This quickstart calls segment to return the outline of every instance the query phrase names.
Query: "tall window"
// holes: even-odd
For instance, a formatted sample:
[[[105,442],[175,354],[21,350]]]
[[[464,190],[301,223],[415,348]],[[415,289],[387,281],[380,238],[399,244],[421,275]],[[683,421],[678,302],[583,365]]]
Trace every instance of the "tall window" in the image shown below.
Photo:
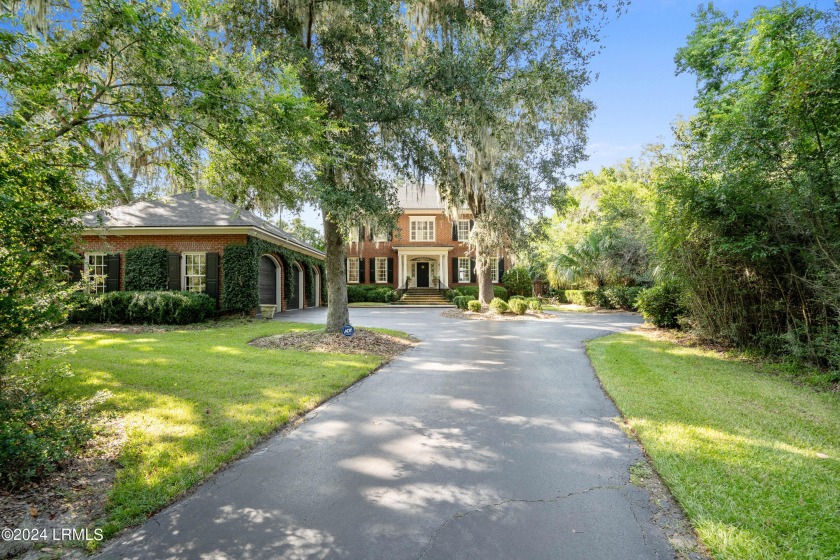
[[[351,243],[358,242],[359,240],[359,227],[355,225],[354,225],[350,227],[350,228],[348,236],[348,241]]]
[[[435,241],[435,223],[433,218],[430,219],[412,219],[410,227],[410,241]]]
[[[206,253],[185,253],[183,256],[183,282],[184,290],[201,293],[205,292],[206,284]]]
[[[359,283],[359,258],[347,258],[347,283]]]
[[[388,279],[387,270],[387,258],[383,257],[377,257],[375,260],[375,272],[376,274],[375,279],[376,283],[387,283]]]
[[[491,280],[494,284],[499,282],[499,258],[495,258],[491,260]]]
[[[374,235],[373,241],[376,242],[387,242],[389,237],[389,233],[387,232],[381,232],[377,231]]]
[[[90,283],[89,290],[93,293],[105,293],[105,288],[107,275],[106,260],[106,255],[103,253],[87,253],[85,260],[85,277]]]
[[[467,257],[459,257],[458,260],[458,282],[463,283],[470,283],[470,259]]]
[[[468,241],[470,233],[470,220],[458,220],[458,241]]]

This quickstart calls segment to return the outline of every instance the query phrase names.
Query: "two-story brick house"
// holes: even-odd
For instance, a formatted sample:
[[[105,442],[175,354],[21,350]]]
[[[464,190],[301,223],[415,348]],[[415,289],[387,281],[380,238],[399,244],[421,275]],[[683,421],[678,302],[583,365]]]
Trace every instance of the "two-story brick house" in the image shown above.
[[[468,285],[476,285],[475,256],[468,243],[469,234],[474,224],[470,212],[465,210],[454,220],[447,213],[434,188],[430,187],[422,191],[411,187],[401,187],[398,194],[399,202],[403,212],[394,231],[379,232],[363,227],[353,228],[347,249],[347,284],[378,284],[396,289],[425,288],[452,288]],[[506,267],[509,263],[503,253],[492,260],[492,280],[495,285],[499,283]]]

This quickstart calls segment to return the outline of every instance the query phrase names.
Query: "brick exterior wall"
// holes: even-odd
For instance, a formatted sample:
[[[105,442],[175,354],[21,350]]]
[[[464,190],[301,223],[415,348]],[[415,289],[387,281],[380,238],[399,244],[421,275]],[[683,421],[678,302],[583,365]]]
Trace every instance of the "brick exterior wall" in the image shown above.
[[[474,258],[474,251],[470,251],[469,243],[453,240],[452,232],[453,224],[451,219],[442,213],[435,214],[419,213],[403,213],[398,220],[398,225],[394,232],[390,241],[377,242],[370,239],[369,233],[366,229],[364,241],[347,243],[347,258],[364,258],[365,278],[361,285],[371,285],[390,286],[397,289],[403,279],[398,278],[398,252],[392,247],[452,247],[447,251],[448,275],[446,282],[451,289],[460,286],[473,286],[477,284],[468,282],[460,283],[452,281],[452,258],[459,257],[469,257]],[[370,278],[369,259],[378,257],[394,258],[394,281],[388,284],[376,283],[374,279]],[[410,229],[411,217],[435,218],[435,240],[422,242],[410,240]],[[503,254],[499,255],[504,259],[504,267],[506,271],[511,265],[509,257]],[[469,216],[465,215],[458,218],[468,220]],[[500,282],[493,285],[501,285]]]
[[[162,248],[174,253],[197,252],[218,253],[220,258],[219,279],[219,305],[223,288],[223,269],[221,258],[224,253],[224,248],[229,245],[246,245],[249,236],[244,234],[211,234],[202,235],[197,234],[183,235],[107,235],[103,236],[91,235],[82,235],[82,244],[78,249],[80,253],[91,252],[118,253],[123,254],[127,250],[137,247],[152,246]],[[125,266],[125,260],[124,255],[120,260],[120,290],[124,290]],[[281,288],[282,299],[277,308],[281,311],[286,311],[288,307],[284,288]],[[282,272],[281,281],[283,287],[286,272],[283,268],[282,262],[278,262]],[[304,296],[303,301],[303,308],[307,307],[308,303]],[[305,282],[308,274],[303,274]],[[255,316],[255,310],[250,314]]]

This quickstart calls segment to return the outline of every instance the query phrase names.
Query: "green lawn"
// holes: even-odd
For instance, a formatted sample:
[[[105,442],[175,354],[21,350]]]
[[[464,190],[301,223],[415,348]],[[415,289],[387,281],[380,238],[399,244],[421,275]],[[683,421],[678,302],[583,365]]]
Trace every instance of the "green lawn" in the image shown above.
[[[587,348],[599,378],[641,440],[658,471],[682,505],[702,539],[717,559],[840,559],[840,400],[837,395],[794,385],[790,380],[758,371],[756,365],[725,358],[714,352],[680,346],[635,332],[593,340]]]
[[[379,356],[330,354],[258,349],[246,344],[254,338],[296,330],[318,329],[317,325],[270,322],[255,322],[216,327],[130,334],[83,331],[64,331],[44,342],[51,347],[72,346],[75,353],[63,357],[77,374],[54,387],[57,392],[84,398],[104,389],[113,394],[103,407],[124,420],[127,439],[118,461],[120,466],[109,500],[105,531],[107,536],[126,526],[139,523],[234,458],[240,455],[295,415],[311,409],[378,367],[384,361]]]

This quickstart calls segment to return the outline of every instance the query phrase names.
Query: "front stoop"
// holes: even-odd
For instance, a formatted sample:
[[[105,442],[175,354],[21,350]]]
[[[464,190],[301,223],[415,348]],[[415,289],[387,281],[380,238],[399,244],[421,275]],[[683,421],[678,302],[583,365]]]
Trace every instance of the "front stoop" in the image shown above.
[[[441,290],[430,288],[409,288],[404,294],[398,303],[409,305],[437,305],[450,306],[453,304],[445,298]]]

